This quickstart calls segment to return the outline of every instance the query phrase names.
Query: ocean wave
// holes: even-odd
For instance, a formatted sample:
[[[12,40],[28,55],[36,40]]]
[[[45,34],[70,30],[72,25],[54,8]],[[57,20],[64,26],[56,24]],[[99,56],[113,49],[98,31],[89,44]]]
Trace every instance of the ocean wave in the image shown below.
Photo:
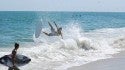
[[[112,57],[111,54],[119,53],[118,52],[122,49],[119,47],[124,47],[125,45],[125,36],[124,38],[125,29],[123,28],[108,28],[96,30],[91,31],[87,32],[84,32],[84,31],[77,23],[75,24],[66,25],[64,29],[63,30],[63,35],[64,39],[61,39],[61,37],[50,37],[46,36],[41,32],[40,36],[37,38],[35,38],[35,33],[33,36],[34,44],[33,46],[29,45],[25,45],[31,47],[26,47],[20,48],[19,52],[17,53],[26,55],[32,59],[31,63],[30,63],[27,65],[20,68],[20,69],[25,70],[46,70],[63,70],[69,68],[67,67],[76,66],[82,64],[89,63],[87,62],[95,61],[100,59],[104,59]],[[8,52],[4,52],[4,53],[0,55],[1,56],[4,54],[10,53]],[[0,66],[0,68],[4,69],[5,67]],[[47,30],[46,28],[45,30]]]
[[[94,61],[99,59],[103,59],[111,57],[110,53],[111,54],[114,54],[119,52],[122,49],[118,47],[116,47],[115,42],[117,39],[119,42],[118,44],[117,42],[117,45],[122,43],[124,46],[124,42],[120,42],[121,40],[121,37],[125,37],[124,36],[125,31],[124,28],[108,28],[95,30],[88,32],[84,32],[80,26],[81,25],[76,24],[72,24],[65,26],[64,30],[63,28],[63,33],[64,39],[62,39],[59,37],[49,37],[42,34],[41,35],[40,37],[36,39],[34,37],[34,41],[38,44],[37,47],[38,47],[36,53],[38,54],[38,58],[42,58],[40,59],[43,60],[53,62],[57,62],[58,65],[56,65],[51,68],[56,69],[60,69],[72,66],[72,64],[75,65],[83,64],[89,62]],[[58,64],[58,62],[62,62],[60,63]],[[33,55],[36,56],[36,54]],[[121,47],[123,47],[122,45]],[[39,50],[39,54],[38,52]],[[47,68],[46,66],[45,68]]]

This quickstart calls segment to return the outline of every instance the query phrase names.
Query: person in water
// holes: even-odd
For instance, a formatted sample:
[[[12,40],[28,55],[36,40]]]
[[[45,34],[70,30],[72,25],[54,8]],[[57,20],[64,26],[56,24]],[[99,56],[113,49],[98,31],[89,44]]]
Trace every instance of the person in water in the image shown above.
[[[19,70],[16,66],[15,64],[16,60],[17,49],[19,48],[19,44],[17,43],[15,43],[15,47],[12,52],[11,54],[12,62],[13,66],[11,68],[10,66],[8,70]]]
[[[48,22],[48,23],[51,28],[51,33],[44,32],[42,32],[48,36],[60,36],[60,34],[63,40],[62,31],[62,27],[58,27],[56,23],[54,22],[55,25],[57,29],[57,31],[54,29],[52,25]]]

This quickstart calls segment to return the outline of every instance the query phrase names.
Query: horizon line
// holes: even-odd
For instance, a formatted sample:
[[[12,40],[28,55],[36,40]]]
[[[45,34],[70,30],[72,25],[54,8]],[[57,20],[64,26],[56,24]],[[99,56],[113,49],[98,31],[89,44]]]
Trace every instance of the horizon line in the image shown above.
[[[44,11],[40,10],[0,10],[0,12],[123,12],[124,14],[125,11],[66,11],[56,10],[58,11],[54,10],[53,11],[47,10],[49,11],[42,10]]]

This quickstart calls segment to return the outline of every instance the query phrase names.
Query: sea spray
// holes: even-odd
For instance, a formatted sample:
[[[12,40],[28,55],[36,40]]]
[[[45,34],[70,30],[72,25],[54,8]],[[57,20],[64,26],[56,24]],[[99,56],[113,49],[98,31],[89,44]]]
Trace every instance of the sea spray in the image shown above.
[[[102,12],[104,13],[90,12],[0,12],[0,22],[1,20],[0,27],[0,56],[2,57],[3,55],[10,54],[13,48],[14,41],[15,42],[19,42],[20,46],[19,51],[18,49],[18,54],[22,54],[27,56],[31,58],[33,60],[27,65],[22,67],[18,67],[22,70],[63,70],[69,68],[67,67],[75,66],[83,64],[101,59],[104,59],[112,57],[112,54],[118,53],[121,49],[124,49],[125,44],[125,26],[125,22],[124,17],[125,19],[125,13],[113,13]],[[59,26],[63,28],[62,32],[63,32],[64,39],[60,39],[62,38],[57,36],[49,37],[47,36],[41,32],[40,36],[36,39],[34,35],[35,29],[35,24],[39,23],[40,19],[41,20],[41,16],[43,20],[42,20],[44,25],[42,30],[48,32],[49,34],[50,30],[49,25],[48,26],[48,21],[53,25],[54,20]],[[0,69],[5,70],[7,70],[7,67],[0,65]],[[82,16],[75,16],[79,14]]]

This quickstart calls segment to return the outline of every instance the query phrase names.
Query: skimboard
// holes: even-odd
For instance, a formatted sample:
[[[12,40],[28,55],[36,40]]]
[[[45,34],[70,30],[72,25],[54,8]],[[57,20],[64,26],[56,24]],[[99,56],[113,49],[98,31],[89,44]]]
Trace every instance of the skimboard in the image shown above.
[[[40,36],[42,29],[42,23],[38,23],[36,24],[35,33],[35,38],[38,38]]]
[[[29,63],[31,60],[31,59],[26,56],[18,54],[17,53],[16,58],[15,64],[18,68],[20,66],[24,66],[24,65]],[[13,66],[12,61],[11,55],[6,55],[0,58],[0,64],[4,65],[8,67],[12,67]]]

